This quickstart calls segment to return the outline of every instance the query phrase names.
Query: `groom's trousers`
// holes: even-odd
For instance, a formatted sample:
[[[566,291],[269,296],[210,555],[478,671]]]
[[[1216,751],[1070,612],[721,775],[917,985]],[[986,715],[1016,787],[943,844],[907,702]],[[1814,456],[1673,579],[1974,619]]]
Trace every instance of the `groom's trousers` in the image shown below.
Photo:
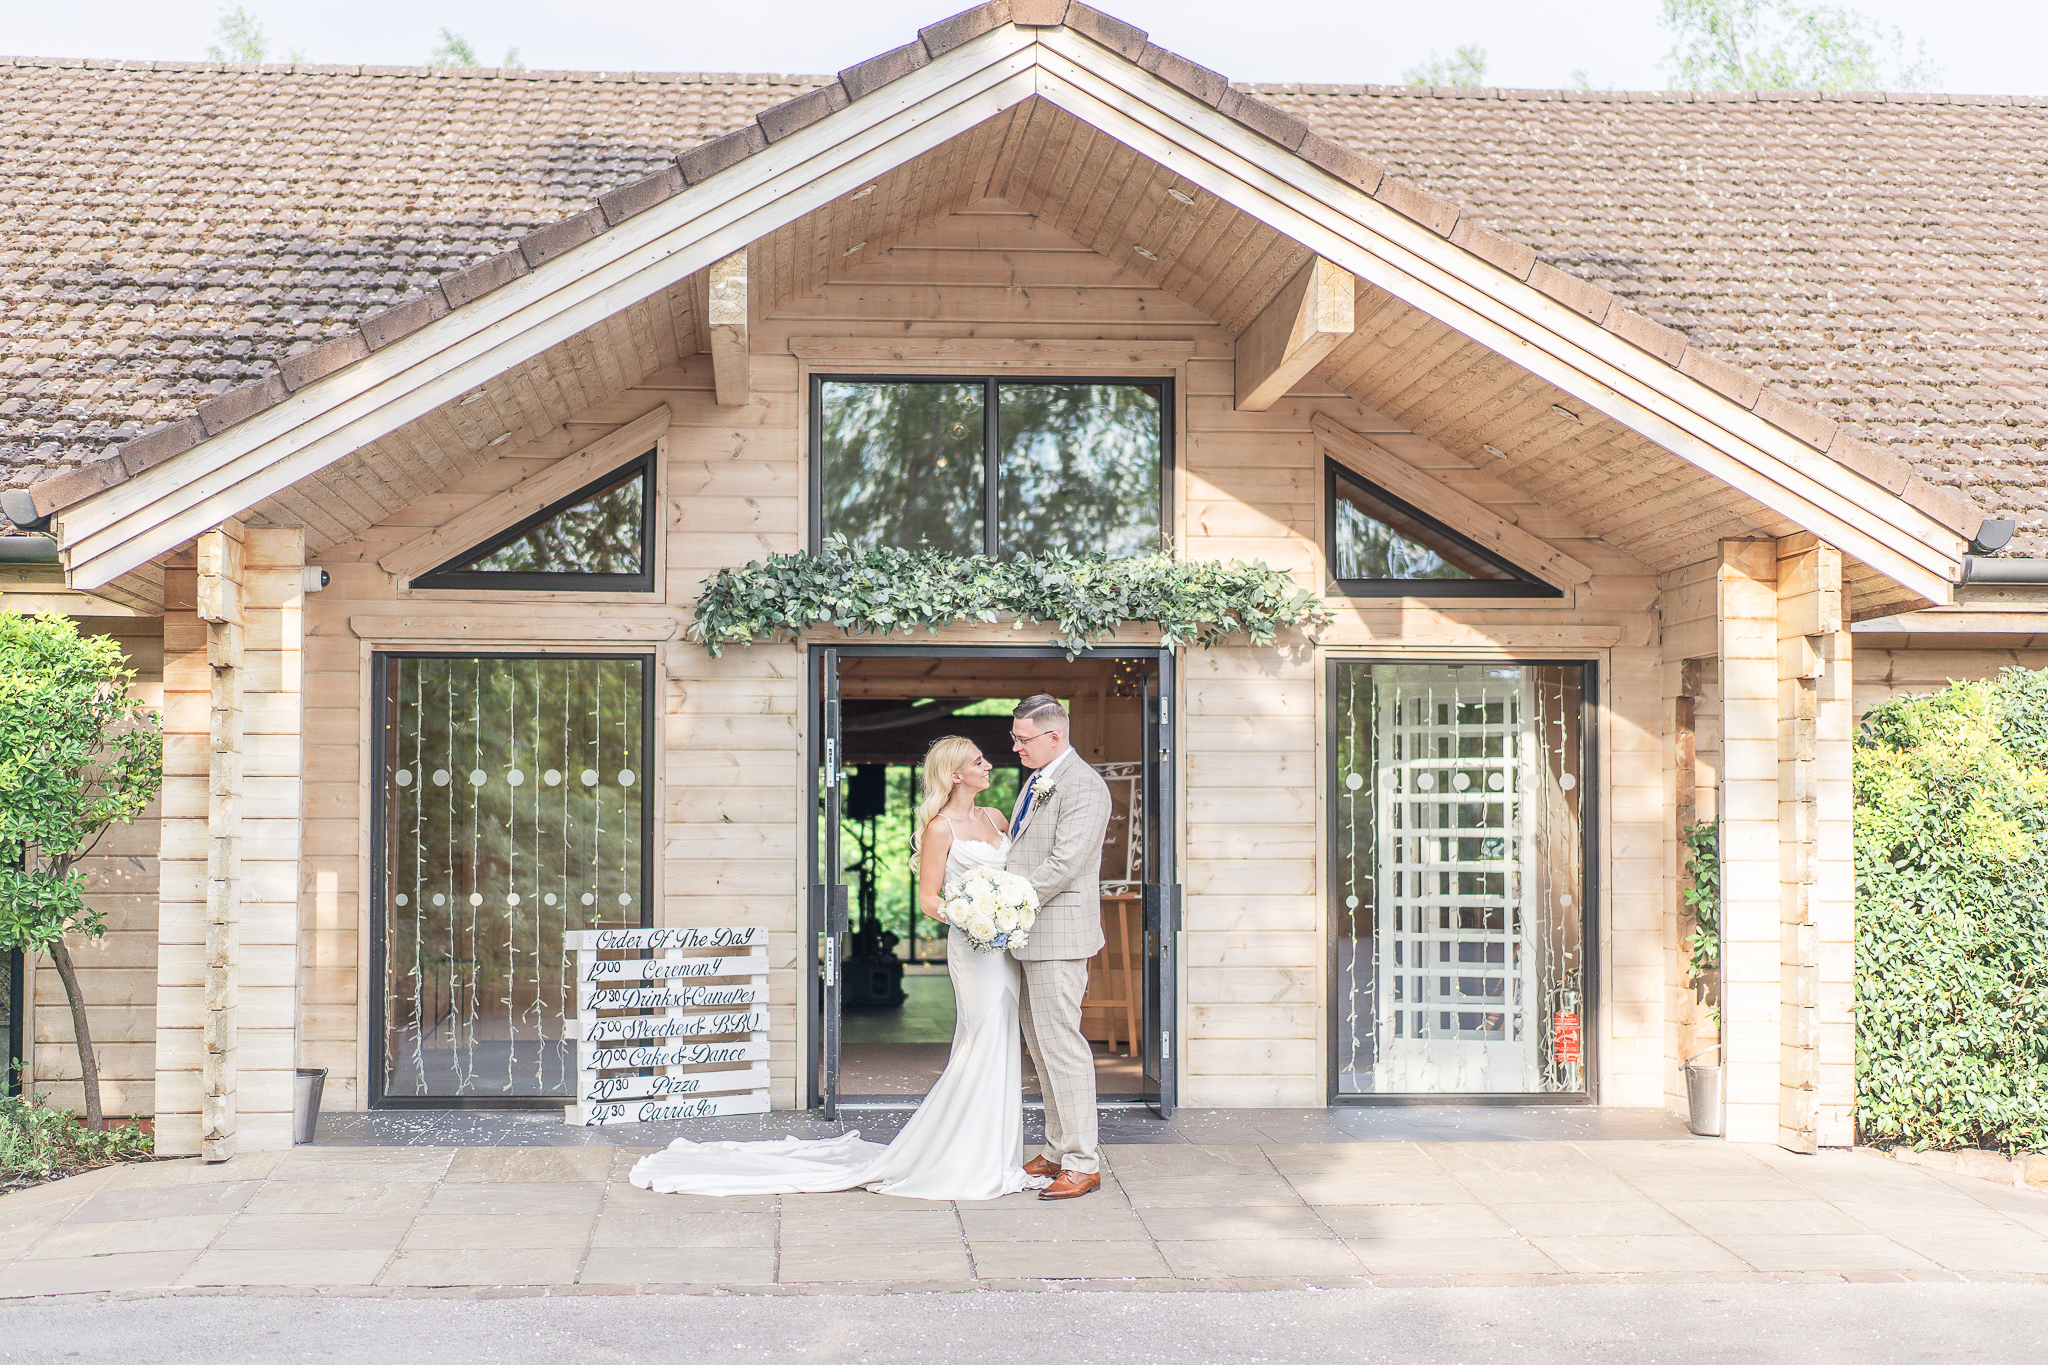
[[[1026,1042],[1038,1074],[1045,1115],[1045,1158],[1063,1169],[1086,1173],[1099,1172],[1097,1101],[1093,1050],[1079,1029],[1088,976],[1088,959],[1021,960],[1020,1017]]]

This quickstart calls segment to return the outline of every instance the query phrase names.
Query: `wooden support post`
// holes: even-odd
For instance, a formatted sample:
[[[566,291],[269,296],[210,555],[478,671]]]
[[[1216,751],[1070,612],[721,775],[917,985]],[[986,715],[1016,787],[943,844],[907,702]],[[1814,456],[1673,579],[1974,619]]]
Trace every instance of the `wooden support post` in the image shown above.
[[[206,625],[207,662],[211,673],[208,756],[207,850],[200,1070],[200,1154],[208,1163],[228,1160],[236,1153],[238,1079],[236,1069],[237,980],[236,903],[239,876],[242,771],[244,582],[246,575],[246,533],[239,521],[229,520],[198,538],[196,613]]]
[[[717,404],[724,406],[745,406],[750,397],[748,250],[744,248],[712,264],[709,273],[708,324]]]
[[[1846,764],[1848,693],[1839,676],[1848,671],[1841,605],[1841,558],[1838,551],[1803,533],[1777,543],[1780,912],[1779,997],[1779,1109],[1777,1143],[1790,1150],[1811,1153],[1820,1146],[1821,1038],[1821,942],[1824,923],[1839,918],[1827,905],[1836,877],[1824,891],[1825,845],[1821,788],[1823,768]],[[1844,805],[1840,818],[1847,818],[1845,785],[1828,794]],[[1827,765],[1822,762],[1823,726],[1829,733]],[[1838,1122],[1846,1122],[1849,1099],[1843,1096]]]
[[[1771,541],[1724,541],[1716,573],[1723,744],[1721,825],[1722,885],[1722,1031],[1725,1083],[1724,1136],[1732,1141],[1777,1142],[1779,1133],[1781,901],[1779,779],[1779,701],[1777,569],[1776,544]]]
[[[1264,411],[1278,401],[1343,339],[1353,334],[1356,280],[1350,273],[1320,257],[1312,258],[1277,294],[1235,340],[1235,391],[1238,411]]]

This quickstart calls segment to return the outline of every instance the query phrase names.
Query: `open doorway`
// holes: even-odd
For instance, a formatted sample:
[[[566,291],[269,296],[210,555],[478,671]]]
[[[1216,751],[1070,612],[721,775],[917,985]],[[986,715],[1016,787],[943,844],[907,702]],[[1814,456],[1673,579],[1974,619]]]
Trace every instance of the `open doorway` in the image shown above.
[[[1160,764],[1147,761],[1148,734],[1157,738],[1163,664],[1156,654],[1078,659],[986,652],[940,658],[888,649],[834,653],[823,715],[831,753],[821,756],[819,876],[841,908],[835,960],[821,976],[817,1023],[820,1101],[870,1105],[913,1104],[928,1091],[946,1064],[954,1022],[944,927],[919,915],[910,839],[924,753],[934,740],[953,733],[972,739],[996,768],[983,802],[1009,815],[1025,774],[1008,741],[1012,707],[1024,696],[1044,691],[1062,699],[1073,715],[1075,750],[1101,773],[1112,791],[1112,816],[1102,855],[1104,949],[1091,961],[1082,1027],[1095,1053],[1098,1095],[1105,1102],[1157,1101],[1156,1064],[1147,1067],[1148,1009],[1156,1025],[1158,991],[1147,989],[1159,936],[1146,939],[1147,885],[1165,882]],[[1028,1053],[1024,1071],[1027,1099],[1038,1092]],[[1155,921],[1161,908],[1156,890],[1149,902]],[[836,806],[836,833],[825,826]]]

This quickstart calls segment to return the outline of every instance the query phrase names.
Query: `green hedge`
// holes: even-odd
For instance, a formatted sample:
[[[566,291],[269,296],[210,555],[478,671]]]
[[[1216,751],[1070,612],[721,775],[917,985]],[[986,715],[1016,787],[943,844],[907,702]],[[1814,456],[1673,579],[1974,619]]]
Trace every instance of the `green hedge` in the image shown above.
[[[2048,671],[2006,670],[1994,681],[1956,683],[1936,695],[1895,699],[1868,712],[1856,741],[1854,774],[1857,899],[1857,1122],[1864,1141],[1921,1147],[2048,1148],[2048,823]]]

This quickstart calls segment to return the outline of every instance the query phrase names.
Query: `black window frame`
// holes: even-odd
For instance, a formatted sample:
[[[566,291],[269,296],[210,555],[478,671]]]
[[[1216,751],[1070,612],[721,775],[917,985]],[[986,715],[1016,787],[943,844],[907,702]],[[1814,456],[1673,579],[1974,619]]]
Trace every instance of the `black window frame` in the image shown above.
[[[1361,476],[1331,456],[1325,455],[1325,494],[1324,543],[1330,582],[1336,586],[1332,595],[1353,598],[1428,597],[1561,599],[1565,592]],[[1366,495],[1389,506],[1457,546],[1462,551],[1513,576],[1509,579],[1342,579],[1335,576],[1338,527],[1339,480],[1350,483]]]
[[[656,448],[651,447],[507,529],[463,551],[442,564],[409,580],[411,588],[473,590],[500,592],[540,592],[547,591],[652,593],[655,589],[655,536],[657,527]],[[514,543],[534,528],[637,475],[642,489],[640,554],[643,570],[636,574],[530,571],[475,570],[459,568]]]
[[[370,785],[370,892],[363,900],[369,909],[370,966],[368,1075],[364,1078],[368,1109],[553,1111],[576,1102],[576,1097],[517,1095],[389,1095],[384,1088],[388,1065],[384,986],[388,966],[383,897],[388,894],[390,849],[387,838],[388,786],[380,775]],[[642,671],[641,732],[643,766],[660,755],[656,726],[656,654],[640,650],[539,651],[496,650],[399,650],[373,650],[371,657],[372,744],[367,752],[381,774],[395,717],[389,683],[393,662],[400,659],[509,660],[514,661],[588,659],[638,662]],[[654,928],[655,863],[660,854],[656,840],[658,792],[651,775],[642,787],[640,928]]]
[[[998,387],[1005,385],[1156,387],[1160,391],[1159,552],[1165,552],[1172,541],[1173,474],[1175,466],[1175,380],[1167,375],[1052,376],[992,373],[934,374],[815,373],[810,374],[808,428],[810,458],[808,548],[813,555],[822,551],[824,543],[823,385],[827,383],[981,383],[984,387],[982,510],[983,524],[981,553],[992,558],[1002,557],[1000,520],[1001,440]]]

